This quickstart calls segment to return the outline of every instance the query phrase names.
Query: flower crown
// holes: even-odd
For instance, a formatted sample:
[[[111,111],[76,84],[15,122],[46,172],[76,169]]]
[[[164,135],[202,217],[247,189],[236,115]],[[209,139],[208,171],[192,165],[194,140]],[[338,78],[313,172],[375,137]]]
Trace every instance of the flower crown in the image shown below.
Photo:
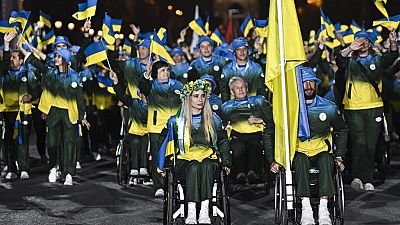
[[[199,79],[195,81],[191,81],[184,85],[183,89],[179,92],[181,100],[183,101],[187,99],[192,93],[194,91],[203,90],[205,93],[207,97],[207,98],[211,96],[212,89],[211,85],[208,81],[201,79]]]

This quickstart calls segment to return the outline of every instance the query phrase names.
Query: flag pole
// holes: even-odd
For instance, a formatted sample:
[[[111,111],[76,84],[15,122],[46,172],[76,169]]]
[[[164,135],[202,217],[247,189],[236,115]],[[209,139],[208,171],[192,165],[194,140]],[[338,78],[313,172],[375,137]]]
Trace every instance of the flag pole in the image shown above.
[[[286,187],[287,209],[289,210],[293,209],[293,191],[292,174],[290,160],[289,132],[288,121],[287,99],[286,90],[286,81],[285,66],[286,62],[285,59],[284,44],[283,23],[282,0],[277,0],[277,9],[278,29],[280,62],[281,82],[282,100],[283,108],[284,130],[285,152],[285,159],[286,171],[285,169]]]
[[[107,59],[108,66],[111,72],[112,71],[113,71],[110,64],[108,57],[107,55],[106,61]],[[100,39],[100,40],[104,48],[106,49],[106,47],[103,41],[103,38]]]

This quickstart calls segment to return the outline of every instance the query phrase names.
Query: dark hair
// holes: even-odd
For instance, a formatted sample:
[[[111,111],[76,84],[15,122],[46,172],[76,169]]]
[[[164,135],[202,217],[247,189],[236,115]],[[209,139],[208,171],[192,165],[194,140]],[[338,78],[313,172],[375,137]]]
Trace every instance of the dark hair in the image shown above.
[[[168,67],[169,69],[170,65],[169,64],[163,61],[157,61],[153,63],[151,71],[151,76],[153,79],[157,79],[158,69],[165,67]]]
[[[23,60],[25,56],[24,57],[23,53],[16,49],[12,50],[11,54],[15,52],[19,53],[18,54],[19,60]]]

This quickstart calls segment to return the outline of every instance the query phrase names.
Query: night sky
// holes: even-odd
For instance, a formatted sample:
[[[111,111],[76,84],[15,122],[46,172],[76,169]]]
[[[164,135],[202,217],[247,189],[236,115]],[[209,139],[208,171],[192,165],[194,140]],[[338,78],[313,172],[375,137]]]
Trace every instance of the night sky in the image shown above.
[[[129,23],[139,24],[143,32],[148,32],[163,26],[168,29],[169,41],[171,43],[176,39],[180,29],[184,28],[193,19],[194,13],[194,7],[197,3],[200,8],[200,14],[204,20],[208,14],[211,16],[210,26],[211,30],[220,24],[226,25],[222,18],[215,18],[212,16],[214,11],[212,0],[105,0],[98,0],[98,5],[96,15],[92,20],[94,30],[100,30],[105,9],[112,18],[123,18],[123,33],[127,34],[130,33]],[[353,18],[360,25],[365,24],[365,28],[370,28],[373,20],[378,19],[383,17],[373,4],[373,0],[322,0],[322,7],[326,15],[330,18],[333,23],[340,22],[343,24],[349,24]],[[66,23],[71,22],[78,23],[80,27],[84,23],[76,21],[71,16],[77,9],[77,4],[85,1],[81,0],[75,1],[69,0],[24,0],[24,9],[32,11],[31,20],[34,21],[38,19],[39,8],[51,15],[53,22],[60,19],[64,24],[63,29],[56,31],[57,34],[66,34],[67,31],[72,38],[72,42],[77,39],[76,33],[79,29],[75,28],[75,33],[71,34],[66,28]],[[298,11],[299,20],[304,40],[310,29],[316,29],[320,26],[319,11],[319,7],[313,5],[307,4],[307,0],[295,0]],[[388,0],[387,9],[390,16],[400,14],[400,0]],[[260,2],[260,7],[259,12],[261,19],[267,18],[268,14],[269,0]],[[175,9],[180,9],[184,12],[184,16],[179,16],[175,15],[174,11],[168,11],[167,6],[172,4]]]

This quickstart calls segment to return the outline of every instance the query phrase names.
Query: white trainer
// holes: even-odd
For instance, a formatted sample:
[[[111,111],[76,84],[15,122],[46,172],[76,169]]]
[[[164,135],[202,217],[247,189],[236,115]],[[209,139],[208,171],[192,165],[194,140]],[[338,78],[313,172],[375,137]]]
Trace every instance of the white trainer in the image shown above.
[[[197,215],[196,210],[196,203],[194,202],[188,202],[188,215],[186,219],[185,220],[185,224],[197,224],[196,213]]]
[[[352,182],[351,181],[351,186],[354,190],[358,191],[356,190],[363,190],[364,188],[363,184],[361,180],[357,178],[354,178]]]
[[[200,208],[198,223],[201,224],[211,224],[211,220],[209,216],[209,200],[205,200],[201,202],[201,210]]]
[[[330,215],[328,209],[325,207],[319,207],[319,217],[318,219],[319,225],[332,225],[331,218],[330,220]]]
[[[157,189],[155,193],[155,197],[163,197],[164,195],[164,190],[160,188],[161,189]]]
[[[364,190],[369,191],[374,191],[375,189],[372,183],[366,183],[364,186]]]
[[[301,221],[301,225],[315,225],[315,220],[314,220],[312,208],[308,207],[303,207],[302,210]]]
[[[22,180],[29,179],[29,175],[26,171],[22,171],[20,175],[20,179]]]
[[[49,182],[52,183],[56,182],[59,178],[59,171],[58,173],[57,168],[52,168],[50,171],[48,178]]]
[[[69,174],[67,174],[66,177],[64,184],[64,185],[68,185],[69,186],[73,185],[73,180],[71,175]]]
[[[5,179],[8,180],[13,180],[17,178],[17,174],[13,172],[8,172],[6,175]]]
[[[101,159],[101,154],[99,153],[97,153],[95,159],[96,161],[100,161]]]
[[[139,171],[135,169],[131,169],[130,171],[130,175],[133,176],[138,176],[139,175]]]
[[[148,172],[147,168],[140,168],[139,173],[141,176],[148,176],[149,175]]]
[[[77,161],[76,164],[76,169],[82,169],[81,165],[79,161]]]

